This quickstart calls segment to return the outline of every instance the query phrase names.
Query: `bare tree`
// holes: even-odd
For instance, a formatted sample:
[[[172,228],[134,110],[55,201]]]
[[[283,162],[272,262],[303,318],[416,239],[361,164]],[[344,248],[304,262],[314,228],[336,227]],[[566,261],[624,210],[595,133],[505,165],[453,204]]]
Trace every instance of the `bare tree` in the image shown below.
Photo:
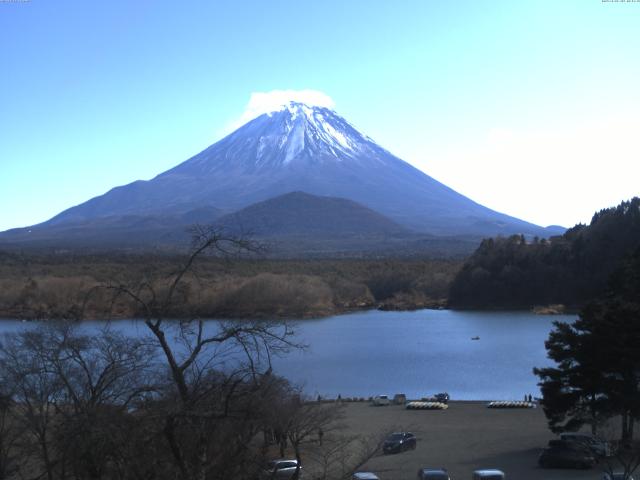
[[[4,386],[0,384],[0,480],[4,480],[10,478],[19,469],[18,460],[17,444],[20,439],[22,432],[14,413],[14,403],[8,389]]]
[[[215,230],[197,228],[195,233],[193,250],[180,268],[168,275],[161,276],[151,273],[134,284],[112,283],[93,288],[86,297],[82,310],[90,304],[92,295],[110,299],[112,308],[118,308],[123,301],[136,306],[147,334],[130,338],[121,334],[109,323],[102,329],[83,330],[82,326],[67,324],[48,324],[7,336],[0,350],[0,385],[11,385],[6,410],[15,415],[16,425],[25,429],[16,450],[29,466],[25,478],[53,480],[115,479],[120,480],[183,480],[253,479],[265,460],[256,440],[274,409],[280,411],[283,404],[290,408],[292,396],[287,382],[272,373],[272,358],[299,346],[292,340],[293,328],[286,321],[205,321],[194,314],[176,321],[177,312],[185,313],[179,303],[187,297],[189,285],[198,279],[196,264],[199,257],[209,254],[228,256],[257,250],[251,242],[222,234]],[[318,425],[324,425],[316,410],[295,403],[287,432],[296,449],[314,434]],[[11,458],[1,456],[7,445],[4,424],[0,423],[0,467],[9,466]]]
[[[16,419],[26,431],[30,441],[23,443],[22,456],[32,465],[32,469],[42,471],[37,477],[46,476],[47,480],[54,480],[56,467],[59,463],[59,456],[52,444],[56,406],[62,395],[61,384],[56,376],[40,356],[35,354],[42,347],[44,334],[42,329],[32,331],[25,331],[7,337],[0,348],[0,372],[3,384],[11,386],[11,395],[14,401],[14,408]]]
[[[102,478],[113,466],[118,446],[112,441],[133,402],[154,389],[153,384],[148,384],[152,354],[149,346],[139,340],[127,338],[106,328],[90,335],[82,334],[73,325],[49,323],[34,330],[23,331],[8,337],[0,359],[0,363],[6,382],[13,386],[12,395],[17,420],[27,427],[39,453],[39,461],[34,463],[42,466],[48,478],[73,476],[77,478]]]
[[[603,466],[603,471],[608,474],[613,478],[614,473],[622,475],[621,479],[624,480],[632,479],[634,473],[640,465],[640,446],[636,444],[625,446],[616,451],[612,456],[606,459]]]
[[[338,428],[337,422],[343,413],[343,406],[339,403],[324,404],[316,402],[301,402],[300,396],[293,394],[285,404],[284,412],[286,416],[286,422],[284,428],[288,439],[293,449],[298,465],[297,471],[294,478],[298,479],[300,472],[300,467],[302,464],[301,448],[304,443],[315,441],[320,444],[324,435],[337,428]]]
[[[77,477],[96,479],[102,478],[109,470],[116,459],[119,446],[114,440],[131,407],[144,396],[155,392],[156,387],[153,376],[153,348],[139,339],[128,338],[108,327],[91,336],[77,334],[74,328],[67,324],[62,324],[50,330],[46,346],[41,353],[61,381],[63,394],[63,408],[58,408],[57,413],[60,419],[56,437],[58,444],[64,445],[67,459]]]
[[[613,473],[622,474],[622,480],[627,480],[633,478],[633,474],[637,471],[640,466],[640,441],[615,441],[613,436],[607,435],[610,439],[609,443],[611,455],[606,457],[602,463],[603,471],[613,477]]]
[[[336,431],[328,435],[327,441],[313,448],[309,448],[306,453],[307,465],[311,464],[312,469],[311,479],[316,480],[349,480],[353,474],[361,468],[372,458],[380,453],[384,440],[389,432],[385,430],[368,436],[356,435],[347,435]]]
[[[194,316],[179,320],[170,320],[175,309],[175,304],[186,284],[185,280],[189,277],[197,279],[196,262],[200,257],[209,254],[228,256],[257,251],[260,247],[249,240],[227,235],[216,229],[195,227],[192,250],[181,267],[161,282],[156,279],[146,278],[134,285],[107,285],[103,286],[114,293],[112,304],[124,297],[135,304],[163,356],[168,371],[165,398],[171,400],[164,404],[163,434],[169,448],[180,478],[187,480],[202,480],[219,476],[220,472],[216,470],[223,459],[224,449],[230,442],[219,443],[212,441],[216,433],[223,434],[227,419],[232,418],[246,422],[263,385],[262,377],[271,371],[271,356],[282,354],[297,346],[292,340],[293,330],[286,321],[230,321],[208,322]],[[255,422],[250,422],[250,433]]]

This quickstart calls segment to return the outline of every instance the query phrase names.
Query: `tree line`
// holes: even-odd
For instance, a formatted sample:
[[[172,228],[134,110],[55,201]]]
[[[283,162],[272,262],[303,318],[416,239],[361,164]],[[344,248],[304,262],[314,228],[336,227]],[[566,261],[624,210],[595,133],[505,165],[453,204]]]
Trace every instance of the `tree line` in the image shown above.
[[[273,260],[255,256],[229,259],[212,256],[202,256],[190,275],[184,279],[179,292],[180,300],[173,303],[173,315],[183,318],[196,314],[202,317],[249,318],[295,317],[300,318],[331,315],[356,309],[375,308],[383,305],[388,308],[418,308],[445,302],[451,282],[461,265],[458,260],[398,259],[356,260],[352,259],[296,260]],[[130,318],[143,315],[137,303],[121,296],[117,308],[110,308],[111,295],[95,293],[89,304],[83,306],[86,293],[95,286],[113,282],[131,284],[146,279],[161,288],[161,280],[180,268],[182,259],[178,256],[109,254],[97,255],[71,255],[4,254],[0,253],[0,316],[11,318],[38,319],[57,319],[100,318],[109,308],[114,317]]]
[[[636,197],[617,206],[597,212],[588,226],[580,224],[568,230],[564,235],[547,239],[528,239],[520,235],[503,238],[485,239],[474,253],[464,264],[452,283],[449,296],[449,305],[462,308],[530,308],[536,305],[561,304],[574,308],[579,308],[605,292],[609,276],[618,266],[621,260],[640,246],[640,198]]]

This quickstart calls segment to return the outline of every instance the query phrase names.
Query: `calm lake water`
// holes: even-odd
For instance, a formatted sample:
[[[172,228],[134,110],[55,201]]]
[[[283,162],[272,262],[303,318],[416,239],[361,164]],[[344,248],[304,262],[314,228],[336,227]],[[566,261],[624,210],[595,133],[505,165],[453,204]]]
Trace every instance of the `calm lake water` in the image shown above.
[[[554,320],[570,322],[576,318],[572,315],[542,316],[526,312],[486,312],[439,310],[423,310],[408,312],[372,311],[298,322],[296,329],[299,341],[310,346],[305,352],[296,352],[274,361],[274,371],[301,385],[308,394],[326,397],[347,396],[367,397],[378,394],[404,393],[413,399],[443,391],[448,391],[453,399],[521,399],[526,394],[539,395],[536,378],[532,372],[532,367],[549,365],[544,344]],[[113,322],[130,335],[145,334],[145,327],[136,321]],[[0,322],[0,333],[29,327],[33,323],[5,320]]]

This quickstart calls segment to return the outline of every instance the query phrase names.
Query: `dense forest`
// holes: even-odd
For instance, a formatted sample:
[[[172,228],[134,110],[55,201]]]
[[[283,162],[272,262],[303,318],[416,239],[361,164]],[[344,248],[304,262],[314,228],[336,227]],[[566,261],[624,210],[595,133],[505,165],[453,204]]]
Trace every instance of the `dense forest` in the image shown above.
[[[476,251],[465,263],[452,284],[449,299],[450,306],[461,308],[530,308],[537,305],[562,304],[570,308],[577,308],[604,292],[609,276],[618,266],[623,258],[640,246],[640,198],[636,197],[617,206],[597,212],[589,225],[580,224],[568,230],[564,235],[547,239],[527,239],[522,236],[485,239]]]

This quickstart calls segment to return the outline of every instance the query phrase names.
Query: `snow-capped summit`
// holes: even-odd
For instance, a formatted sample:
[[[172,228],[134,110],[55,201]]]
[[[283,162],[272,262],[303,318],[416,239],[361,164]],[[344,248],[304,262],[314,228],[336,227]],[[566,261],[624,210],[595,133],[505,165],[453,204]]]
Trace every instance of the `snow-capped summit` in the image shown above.
[[[309,106],[305,104],[295,102],[291,102],[283,107],[283,111],[288,112],[289,116],[285,118],[284,133],[278,142],[287,145],[284,163],[288,163],[306,150],[311,156],[324,153],[339,160],[345,155],[352,157],[360,150],[366,147],[366,141],[350,124],[327,108]],[[258,160],[262,152],[258,150]]]
[[[178,215],[206,207],[229,213],[259,202],[291,192],[304,192],[308,194],[349,199],[390,218],[401,225],[422,232],[445,235],[489,235],[519,233],[547,236],[543,228],[489,209],[470,200],[393,155],[357,130],[343,118],[329,108],[296,102],[289,102],[274,111],[260,115],[188,160],[148,181],[138,181],[117,188],[61,213],[46,224],[57,225],[66,222],[83,222],[112,216]]]
[[[294,163],[298,166],[331,162],[356,161],[364,164],[380,160],[380,156],[387,153],[367,137],[363,135],[344,119],[328,108],[292,101],[251,121],[197,156],[168,172],[172,174],[188,171],[197,171],[204,175],[221,169],[238,168],[250,170],[289,166]]]

